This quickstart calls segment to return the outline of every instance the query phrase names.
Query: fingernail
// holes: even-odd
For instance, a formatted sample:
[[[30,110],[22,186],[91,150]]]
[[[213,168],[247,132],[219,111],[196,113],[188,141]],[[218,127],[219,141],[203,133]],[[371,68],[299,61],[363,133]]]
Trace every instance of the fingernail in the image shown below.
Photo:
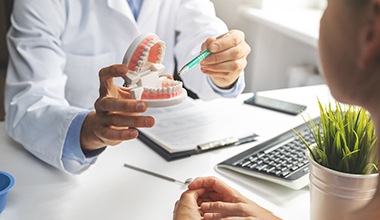
[[[219,49],[219,45],[217,44],[211,44],[210,47],[210,51],[213,52],[217,52]]]
[[[145,125],[148,127],[150,127],[154,125],[155,121],[153,118],[148,117],[148,118],[145,119]]]
[[[136,105],[136,110],[139,111],[145,111],[146,108],[145,103],[142,102],[138,102]]]
[[[208,203],[202,203],[201,205],[201,209],[204,210],[208,210],[210,208],[210,204]]]
[[[130,138],[136,138],[138,135],[138,131],[136,130],[131,130],[129,133]]]

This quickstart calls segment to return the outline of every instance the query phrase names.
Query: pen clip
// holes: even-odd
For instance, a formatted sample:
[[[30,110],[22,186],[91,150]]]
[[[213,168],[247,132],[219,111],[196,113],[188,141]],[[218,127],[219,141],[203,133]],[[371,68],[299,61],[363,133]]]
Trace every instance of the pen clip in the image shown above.
[[[224,139],[223,139],[206,143],[202,144],[199,144],[197,147],[197,151],[201,152],[217,148],[234,144],[235,143],[238,141],[239,141],[239,139],[234,137],[229,137]]]
[[[230,137],[215,141],[210,142],[203,144],[199,144],[196,149],[197,152],[203,152],[214,149],[230,146],[236,146],[254,141],[256,140],[256,138],[258,135],[254,133],[251,133],[250,135],[239,138],[235,137]]]
[[[252,134],[238,139],[238,141],[233,144],[235,145],[239,145],[255,141],[258,136],[258,135],[254,133]]]

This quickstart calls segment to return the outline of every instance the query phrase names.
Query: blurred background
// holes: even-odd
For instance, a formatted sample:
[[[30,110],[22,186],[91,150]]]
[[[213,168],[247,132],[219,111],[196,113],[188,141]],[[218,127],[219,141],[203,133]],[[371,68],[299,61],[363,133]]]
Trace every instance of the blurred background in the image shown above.
[[[0,121],[4,120],[4,87],[5,73],[7,62],[8,57],[8,53],[6,47],[5,38],[6,30],[8,29],[10,22],[10,18],[9,18],[12,7],[13,1],[11,0],[0,0]]]
[[[319,21],[327,4],[327,0],[236,0],[232,1],[226,0],[212,0],[216,7],[217,15],[225,21],[230,29],[239,29],[244,31],[248,43],[252,49],[245,72],[247,85],[246,92],[254,92],[266,90],[319,84],[324,83],[322,79],[317,48],[319,32]]]

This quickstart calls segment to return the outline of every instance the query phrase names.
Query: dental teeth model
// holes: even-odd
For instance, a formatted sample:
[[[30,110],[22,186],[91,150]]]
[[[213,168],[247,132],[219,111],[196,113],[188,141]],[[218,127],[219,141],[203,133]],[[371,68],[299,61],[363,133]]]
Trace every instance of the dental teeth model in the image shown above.
[[[137,37],[132,43],[125,54],[123,61],[128,67],[128,71],[124,78],[123,76],[125,82],[123,86],[130,88],[131,97],[137,100],[143,99],[149,107],[164,107],[178,104],[185,100],[187,96],[187,93],[183,86],[182,82],[170,79],[163,75],[163,73],[165,66],[161,64],[164,57],[165,49],[165,43],[159,39],[157,35],[150,33],[144,33]]]

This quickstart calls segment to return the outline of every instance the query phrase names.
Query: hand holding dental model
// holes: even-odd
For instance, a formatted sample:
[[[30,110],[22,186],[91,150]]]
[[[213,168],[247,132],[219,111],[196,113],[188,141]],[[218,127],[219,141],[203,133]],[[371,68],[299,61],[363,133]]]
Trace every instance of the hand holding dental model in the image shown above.
[[[170,78],[163,74],[165,66],[161,64],[165,51],[165,43],[158,38],[158,36],[152,33],[143,33],[134,40],[128,49],[122,62],[128,66],[128,71],[124,77],[125,82],[124,86],[130,88],[131,98],[138,100],[143,99],[149,107],[164,107],[174,105],[180,103],[186,99],[187,95],[186,90],[182,88],[182,82],[174,80],[170,77]]]
[[[138,132],[136,128],[143,127],[152,127],[155,122],[153,116],[145,116],[141,115],[148,107],[164,107],[174,105],[182,102],[187,96],[186,90],[182,88],[182,82],[173,80],[163,74],[164,67],[161,63],[164,56],[165,48],[164,42],[159,39],[157,35],[150,33],[145,33],[138,36],[132,43],[125,54],[123,61],[124,65],[115,65],[108,67],[102,69],[99,74],[100,82],[100,95],[95,104],[95,112],[91,112],[85,120],[82,128],[80,141],[83,150],[94,150],[107,145],[116,145],[125,140],[137,138]],[[124,87],[117,86],[113,81],[113,77],[121,77],[125,80]]]

